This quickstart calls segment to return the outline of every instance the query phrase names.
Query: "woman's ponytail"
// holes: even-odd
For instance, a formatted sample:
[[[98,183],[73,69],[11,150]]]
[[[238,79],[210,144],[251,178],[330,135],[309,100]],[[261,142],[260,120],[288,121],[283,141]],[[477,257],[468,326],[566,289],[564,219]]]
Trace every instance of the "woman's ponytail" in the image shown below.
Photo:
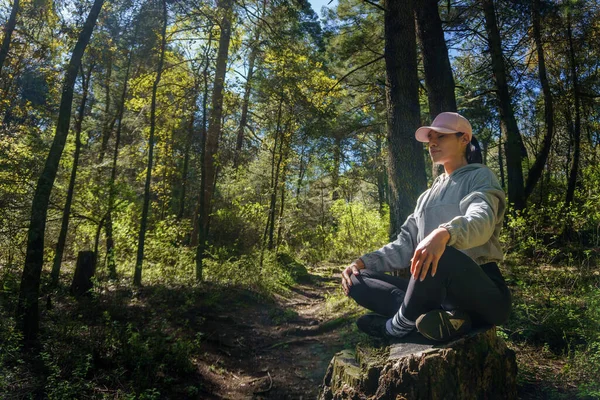
[[[483,163],[482,152],[479,143],[475,137],[476,136],[472,136],[471,142],[467,145],[466,150],[466,159],[469,164],[476,163]]]

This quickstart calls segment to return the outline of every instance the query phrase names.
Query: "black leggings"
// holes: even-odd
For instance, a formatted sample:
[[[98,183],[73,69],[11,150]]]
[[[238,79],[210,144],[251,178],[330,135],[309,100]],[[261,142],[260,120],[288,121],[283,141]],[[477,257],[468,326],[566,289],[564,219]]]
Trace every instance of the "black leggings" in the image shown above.
[[[500,325],[508,319],[511,306],[511,296],[496,263],[477,264],[468,256],[452,247],[447,247],[438,263],[436,275],[432,278],[430,271],[424,281],[394,277],[386,274],[365,269],[360,271],[360,275],[351,277],[352,283],[349,294],[358,304],[374,312],[391,317],[402,307],[402,314],[407,318],[414,321],[422,314],[435,309],[455,310],[460,309],[467,312],[476,323]]]

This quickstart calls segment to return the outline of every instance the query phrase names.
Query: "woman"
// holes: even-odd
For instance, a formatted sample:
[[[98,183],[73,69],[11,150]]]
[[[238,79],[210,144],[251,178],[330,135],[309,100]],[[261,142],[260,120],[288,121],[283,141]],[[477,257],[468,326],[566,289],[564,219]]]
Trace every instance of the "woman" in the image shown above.
[[[396,240],[373,252],[363,255],[342,272],[342,289],[359,304],[377,313],[363,316],[356,322],[359,328],[370,335],[388,338],[401,338],[416,328],[424,336],[432,340],[447,341],[468,332],[472,322],[486,324],[501,324],[507,321],[512,297],[496,264],[503,259],[499,238],[505,207],[505,195],[494,173],[481,163],[481,154],[469,121],[457,113],[444,112],[437,116],[431,125],[419,128],[414,135],[418,141],[428,143],[429,153],[434,164],[443,165],[445,172],[436,179],[431,187],[420,196],[415,209],[402,226]],[[410,267],[411,279],[389,276],[383,272]]]

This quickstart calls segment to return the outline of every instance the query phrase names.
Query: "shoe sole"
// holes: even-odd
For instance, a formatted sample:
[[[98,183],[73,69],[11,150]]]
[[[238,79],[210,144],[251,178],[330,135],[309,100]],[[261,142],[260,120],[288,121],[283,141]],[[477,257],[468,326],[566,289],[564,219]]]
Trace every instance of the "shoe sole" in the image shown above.
[[[446,342],[456,338],[466,333],[470,330],[470,323],[468,319],[455,318],[456,321],[462,320],[463,321],[457,329],[453,324],[448,314],[444,311],[436,310],[422,315],[417,319],[416,324],[417,329],[425,338],[435,341],[442,342]],[[439,335],[435,336],[432,332],[439,331]]]

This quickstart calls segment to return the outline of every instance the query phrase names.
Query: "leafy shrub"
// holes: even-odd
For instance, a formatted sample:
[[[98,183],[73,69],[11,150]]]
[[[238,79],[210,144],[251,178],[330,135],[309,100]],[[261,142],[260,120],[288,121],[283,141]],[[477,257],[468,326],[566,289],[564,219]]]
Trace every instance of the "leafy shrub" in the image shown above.
[[[294,257],[287,253],[279,252],[276,256],[276,260],[279,266],[283,269],[289,272],[292,279],[297,282],[304,282],[308,281],[310,276],[305,266],[294,258]]]
[[[145,252],[145,264],[143,274],[144,283],[190,283],[194,280],[195,249],[187,246],[182,241],[190,231],[192,227],[184,221],[177,221],[176,217],[172,215],[158,222],[152,230],[148,232],[146,239]]]
[[[20,351],[20,345],[22,338],[22,334],[17,330],[13,319],[3,314],[0,308],[0,393],[8,393],[11,386],[20,374],[18,366],[22,363]]]
[[[261,255],[261,251],[256,251],[250,254],[237,257],[233,256],[229,256],[225,249],[213,249],[210,253],[210,257],[205,259],[205,280],[227,285],[237,286],[250,289],[267,295],[273,292],[278,292],[287,291],[286,287],[294,284],[294,280],[290,272],[284,268],[277,262],[275,253],[270,251],[266,251]]]
[[[333,203],[330,211],[334,219],[334,223],[335,229],[331,237],[331,249],[329,255],[331,259],[339,261],[345,261],[351,258],[356,257],[380,247],[388,242],[389,218],[389,210],[382,216],[377,209],[368,207],[364,204],[360,202],[352,202],[348,203],[343,200],[338,200]]]

